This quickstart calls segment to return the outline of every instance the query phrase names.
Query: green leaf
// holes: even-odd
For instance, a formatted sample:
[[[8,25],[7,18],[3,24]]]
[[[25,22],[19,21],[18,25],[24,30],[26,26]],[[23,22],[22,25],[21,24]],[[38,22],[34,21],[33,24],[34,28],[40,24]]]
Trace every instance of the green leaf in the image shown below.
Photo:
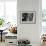
[[[4,22],[5,22],[4,19],[0,18],[0,26],[3,26]]]

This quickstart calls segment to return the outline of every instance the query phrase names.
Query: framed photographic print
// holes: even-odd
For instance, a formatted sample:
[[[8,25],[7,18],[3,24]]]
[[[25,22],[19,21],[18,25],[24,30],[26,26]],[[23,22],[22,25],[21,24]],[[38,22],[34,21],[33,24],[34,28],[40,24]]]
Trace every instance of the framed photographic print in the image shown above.
[[[23,24],[35,24],[36,22],[36,11],[21,11],[20,14],[20,23]]]

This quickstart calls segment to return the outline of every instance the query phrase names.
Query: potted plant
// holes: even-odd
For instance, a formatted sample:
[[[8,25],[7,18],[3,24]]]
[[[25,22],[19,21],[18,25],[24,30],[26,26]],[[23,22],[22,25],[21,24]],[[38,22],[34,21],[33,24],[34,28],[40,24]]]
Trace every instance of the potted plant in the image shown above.
[[[0,27],[2,27],[3,26],[5,21],[4,20],[3,18],[0,18]]]

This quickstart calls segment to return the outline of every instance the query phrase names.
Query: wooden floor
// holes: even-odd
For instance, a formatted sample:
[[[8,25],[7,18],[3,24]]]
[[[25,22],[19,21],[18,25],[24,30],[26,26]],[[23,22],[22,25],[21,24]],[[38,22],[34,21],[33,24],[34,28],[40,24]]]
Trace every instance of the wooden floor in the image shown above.
[[[0,40],[0,46],[5,46],[5,41],[3,41],[1,42]],[[46,42],[45,44],[39,45],[42,46],[46,46]],[[35,46],[39,46],[36,44],[32,45]]]
[[[3,41],[2,43],[0,40],[0,46],[5,46],[5,42]]]

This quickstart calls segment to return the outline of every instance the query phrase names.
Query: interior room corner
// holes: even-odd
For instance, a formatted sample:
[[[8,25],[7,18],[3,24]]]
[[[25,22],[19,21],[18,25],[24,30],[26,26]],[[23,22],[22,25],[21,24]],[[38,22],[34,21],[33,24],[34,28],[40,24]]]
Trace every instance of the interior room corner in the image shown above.
[[[46,0],[0,0],[0,46],[46,46]]]

